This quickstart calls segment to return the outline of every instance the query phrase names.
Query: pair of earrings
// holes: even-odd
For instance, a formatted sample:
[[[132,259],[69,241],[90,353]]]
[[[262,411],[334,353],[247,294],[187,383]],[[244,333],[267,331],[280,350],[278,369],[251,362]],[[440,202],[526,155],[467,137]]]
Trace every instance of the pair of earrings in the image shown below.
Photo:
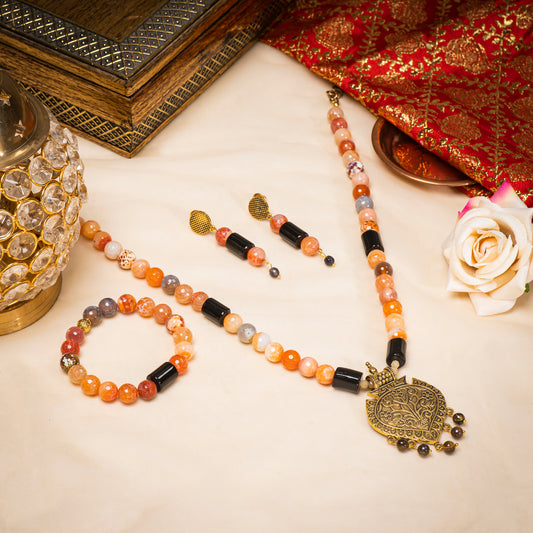
[[[189,223],[192,230],[196,233],[202,235],[215,232],[215,238],[218,244],[225,247],[232,253],[243,260],[247,260],[253,266],[259,267],[264,265],[268,267],[270,276],[274,278],[280,278],[280,271],[266,260],[266,255],[263,249],[258,247],[240,234],[233,232],[227,227],[216,228],[212,223],[208,214],[202,211],[195,210],[190,213]],[[324,263],[328,266],[334,266],[335,262],[333,257],[324,253],[321,249],[318,240],[288,220],[286,216],[280,214],[274,215],[270,213],[268,203],[264,195],[257,193],[249,201],[248,208],[249,212],[256,220],[269,220],[272,231],[280,236],[287,243],[297,249],[301,249],[304,254],[308,256],[318,255],[324,258]]]

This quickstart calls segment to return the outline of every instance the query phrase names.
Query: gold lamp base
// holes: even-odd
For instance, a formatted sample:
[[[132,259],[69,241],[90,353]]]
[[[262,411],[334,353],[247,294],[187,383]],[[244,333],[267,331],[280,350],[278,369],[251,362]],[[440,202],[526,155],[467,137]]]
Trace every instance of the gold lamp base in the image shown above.
[[[54,285],[43,291],[31,300],[19,303],[0,312],[0,335],[4,335],[18,331],[34,323],[47,313],[56,301],[60,292],[62,281],[61,275]]]

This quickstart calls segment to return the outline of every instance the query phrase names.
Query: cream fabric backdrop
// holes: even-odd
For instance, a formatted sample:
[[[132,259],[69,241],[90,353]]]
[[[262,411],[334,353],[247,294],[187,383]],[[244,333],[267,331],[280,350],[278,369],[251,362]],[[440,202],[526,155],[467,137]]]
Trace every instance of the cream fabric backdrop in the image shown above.
[[[466,434],[453,457],[435,453],[423,460],[414,452],[401,455],[367,425],[363,397],[335,391],[276,366],[193,311],[123,271],[81,239],[64,274],[62,292],[54,308],[35,325],[1,339],[0,393],[2,438],[0,472],[0,532],[135,533],[165,529],[178,532],[355,531],[367,529],[480,532],[529,531],[533,518],[531,393],[533,296],[524,296],[509,314],[478,319],[467,297],[446,294],[446,267],[440,248],[467,198],[455,190],[410,183],[389,172],[372,150],[370,135],[375,118],[356,102],[345,98],[342,105],[369,175],[386,252],[392,264],[409,334],[406,375],[426,380],[443,390],[449,406],[467,415]],[[283,345],[334,365],[363,369],[365,360],[383,368],[387,338],[372,277],[362,250],[351,191],[326,121],[328,84],[291,59],[259,43],[131,161],[86,141],[79,141],[90,195],[83,217],[95,219],[118,240],[157,267],[221,301]],[[76,323],[85,307],[127,292],[168,303],[184,317],[194,334],[197,353],[186,375],[152,402],[140,402],[130,407],[83,396],[59,369],[59,348],[67,328]],[[82,347],[82,363],[100,378],[137,383],[171,355],[172,341],[153,321],[119,315],[93,330]],[[247,202],[256,191],[267,195],[272,209],[318,237],[324,249],[337,259],[333,270],[291,248],[247,212]],[[214,236],[197,237],[187,226],[191,209],[206,210],[216,226],[228,226],[264,248],[283,278],[272,280],[264,269],[254,269],[215,244]]]

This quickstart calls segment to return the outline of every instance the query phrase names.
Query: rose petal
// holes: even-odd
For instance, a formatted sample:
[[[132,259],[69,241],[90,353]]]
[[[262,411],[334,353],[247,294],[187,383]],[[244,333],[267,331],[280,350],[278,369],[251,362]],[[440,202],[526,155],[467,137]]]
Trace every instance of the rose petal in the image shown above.
[[[515,300],[496,300],[482,293],[469,293],[470,298],[476,312],[480,316],[487,316],[502,313],[508,311],[514,306]]]
[[[526,205],[515,192],[510,182],[508,181],[504,181],[490,198],[491,201],[502,207],[507,208],[522,208],[527,207]]]
[[[524,293],[527,280],[527,268],[522,268],[522,269],[514,273],[509,272],[509,274],[514,274],[510,280],[503,280],[498,289],[494,290],[491,295],[497,299],[515,299],[519,297]]]
[[[511,239],[507,239],[504,250],[499,254],[498,258],[491,263],[478,269],[475,276],[485,279],[491,279],[501,275],[510,268],[515,261],[518,255],[519,245],[513,246]]]

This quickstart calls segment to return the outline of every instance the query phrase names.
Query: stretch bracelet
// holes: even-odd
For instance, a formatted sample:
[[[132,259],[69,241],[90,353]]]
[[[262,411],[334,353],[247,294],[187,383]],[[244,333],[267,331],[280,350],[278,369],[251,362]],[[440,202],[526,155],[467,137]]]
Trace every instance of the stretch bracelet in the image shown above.
[[[192,333],[185,325],[184,318],[177,314],[173,314],[171,308],[166,304],[156,304],[150,297],[144,297],[137,300],[130,294],[124,294],[115,301],[111,298],[103,298],[97,306],[89,306],[83,312],[83,318],[78,321],[76,325],[67,329],[64,341],[61,346],[60,366],[74,385],[79,385],[83,393],[88,396],[99,396],[104,402],[111,403],[118,399],[125,405],[134,404],[139,396],[142,400],[150,400],[174,382],[178,376],[186,372],[189,360],[193,357]],[[174,355],[148,375],[137,387],[130,383],[125,383],[119,387],[111,381],[101,381],[96,375],[88,374],[85,367],[80,364],[80,347],[88,333],[105,319],[115,316],[117,312],[124,314],[132,314],[136,311],[143,318],[153,317],[158,324],[165,325],[165,330],[172,336],[174,343]]]

